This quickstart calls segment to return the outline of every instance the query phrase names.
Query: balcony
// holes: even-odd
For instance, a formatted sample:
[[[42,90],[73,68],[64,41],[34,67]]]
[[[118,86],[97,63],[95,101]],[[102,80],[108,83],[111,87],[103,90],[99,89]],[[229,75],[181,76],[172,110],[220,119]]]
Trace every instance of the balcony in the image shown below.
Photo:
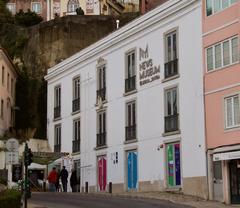
[[[73,140],[72,143],[72,151],[73,153],[80,152],[80,140]]]
[[[72,112],[75,112],[80,110],[80,98],[76,98],[78,99],[74,99],[72,102]]]
[[[61,144],[57,144],[55,145],[54,146],[54,152],[61,152]]]
[[[54,107],[54,119],[59,118],[60,118],[61,114],[61,106],[56,106],[58,107]]]
[[[106,97],[106,87],[105,87],[103,88],[102,88],[98,90],[97,91],[97,98],[100,97],[101,97],[102,101],[105,101]]]
[[[176,60],[173,60],[167,63],[165,63],[164,71],[165,73],[164,72],[165,79],[172,77],[176,75],[178,75],[178,59],[174,59]]]
[[[176,131],[180,130],[179,129],[179,125],[178,124],[179,114],[175,114],[173,115],[165,116],[165,133]]]
[[[126,93],[132,91],[136,89],[136,76],[131,76],[133,77],[130,77],[126,79],[125,80],[125,91]]]
[[[105,146],[106,144],[106,132],[101,133],[97,134],[97,147]]]
[[[129,126],[125,127],[126,141],[132,140],[136,139],[136,125],[131,125],[133,126]]]

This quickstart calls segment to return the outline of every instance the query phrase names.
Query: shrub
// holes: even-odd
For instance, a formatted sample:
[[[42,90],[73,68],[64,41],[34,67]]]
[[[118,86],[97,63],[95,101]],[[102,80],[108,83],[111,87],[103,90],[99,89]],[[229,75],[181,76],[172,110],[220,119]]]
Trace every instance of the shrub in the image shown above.
[[[78,15],[84,15],[84,12],[82,8],[80,7],[76,9],[77,16]]]
[[[0,178],[0,184],[7,185],[7,180],[3,178]]]
[[[1,191],[0,200],[0,208],[20,208],[21,206],[21,192],[20,192],[16,190],[10,189],[8,189],[6,190],[2,192]]]
[[[33,12],[28,9],[28,11],[27,12],[23,12],[23,10],[20,10],[15,16],[15,20],[16,24],[23,26],[30,27],[28,26],[32,26],[38,24],[43,20],[41,16],[40,16],[34,12]]]

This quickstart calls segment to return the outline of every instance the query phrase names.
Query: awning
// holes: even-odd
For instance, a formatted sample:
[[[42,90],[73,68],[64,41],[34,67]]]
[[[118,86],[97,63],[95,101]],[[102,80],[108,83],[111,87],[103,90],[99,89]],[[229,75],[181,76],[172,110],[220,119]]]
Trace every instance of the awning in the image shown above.
[[[233,152],[229,152],[219,153],[213,154],[213,161],[219,161],[226,160],[239,159],[240,157],[240,151],[231,151]]]

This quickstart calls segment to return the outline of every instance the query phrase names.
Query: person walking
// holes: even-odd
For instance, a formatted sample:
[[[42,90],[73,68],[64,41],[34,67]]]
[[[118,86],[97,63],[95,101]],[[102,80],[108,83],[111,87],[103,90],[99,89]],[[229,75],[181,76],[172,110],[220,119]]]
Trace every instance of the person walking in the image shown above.
[[[63,166],[63,168],[60,173],[60,177],[62,182],[63,190],[63,192],[67,192],[67,188],[68,178],[68,172],[65,168],[65,166]]]
[[[55,185],[57,181],[57,174],[56,169],[57,168],[53,167],[51,172],[49,174],[47,178],[49,183],[49,188],[50,192],[56,192],[56,187]]]
[[[77,192],[77,173],[75,169],[72,169],[72,173],[70,179],[70,185],[72,189],[72,192]]]
[[[60,170],[58,170],[57,173],[57,179],[55,184],[56,190],[56,192],[60,192],[60,185],[59,181],[60,177]]]

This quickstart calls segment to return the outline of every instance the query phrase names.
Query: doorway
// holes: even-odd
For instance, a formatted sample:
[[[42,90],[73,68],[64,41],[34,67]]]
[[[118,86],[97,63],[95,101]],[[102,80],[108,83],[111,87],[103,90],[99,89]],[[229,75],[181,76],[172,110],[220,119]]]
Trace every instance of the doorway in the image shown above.
[[[128,190],[133,190],[137,189],[138,182],[137,165],[137,151],[130,151],[128,152],[127,153],[127,184]]]
[[[101,191],[106,191],[107,183],[107,175],[106,170],[107,172],[107,166],[106,168],[107,164],[106,157],[105,155],[103,156],[99,156],[98,159],[98,190]]]
[[[229,163],[230,180],[230,184],[231,202],[233,204],[240,204],[240,160],[231,160]]]

